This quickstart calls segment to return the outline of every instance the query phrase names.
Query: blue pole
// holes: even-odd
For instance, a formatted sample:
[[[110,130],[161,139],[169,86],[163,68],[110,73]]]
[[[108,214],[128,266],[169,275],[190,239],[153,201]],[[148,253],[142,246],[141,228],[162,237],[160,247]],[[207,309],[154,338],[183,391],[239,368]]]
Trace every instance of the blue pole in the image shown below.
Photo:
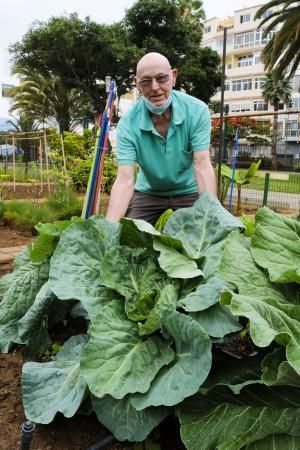
[[[238,150],[238,135],[239,129],[237,128],[235,136],[235,140],[234,151],[232,169],[232,175],[230,187],[230,193],[228,207],[228,211],[231,212],[232,204],[232,200],[234,184],[234,180],[236,167],[237,158]]]

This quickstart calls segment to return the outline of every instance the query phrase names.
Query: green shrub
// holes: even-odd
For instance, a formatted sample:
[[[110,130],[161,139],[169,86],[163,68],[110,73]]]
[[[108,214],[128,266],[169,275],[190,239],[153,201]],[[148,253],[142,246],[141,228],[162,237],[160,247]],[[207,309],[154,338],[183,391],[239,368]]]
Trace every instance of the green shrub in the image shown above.
[[[53,220],[52,215],[50,210],[44,207],[40,204],[33,204],[32,202],[25,200],[14,200],[6,203],[3,218],[5,223],[9,224],[13,226],[22,226],[23,229],[33,230],[35,224],[39,222],[49,222]]]
[[[73,216],[80,215],[82,208],[82,202],[76,195],[73,190],[64,186],[60,185],[55,190],[46,200],[45,204],[45,208],[49,209],[53,214],[56,220],[61,220],[70,218]]]
[[[68,172],[72,180],[73,184],[76,189],[86,189],[88,182],[91,169],[92,165],[92,161],[93,160],[90,159],[86,160],[82,160],[76,165]]]

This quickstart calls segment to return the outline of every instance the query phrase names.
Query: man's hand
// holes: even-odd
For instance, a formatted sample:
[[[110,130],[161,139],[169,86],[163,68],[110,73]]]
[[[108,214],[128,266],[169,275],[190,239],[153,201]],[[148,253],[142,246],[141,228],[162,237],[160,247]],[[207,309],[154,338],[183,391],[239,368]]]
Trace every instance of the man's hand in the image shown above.
[[[194,151],[194,169],[195,177],[198,188],[198,193],[205,192],[209,192],[216,196],[217,196],[217,185],[214,170],[210,160],[209,150],[203,150],[199,151]]]
[[[112,187],[110,197],[108,208],[106,216],[106,219],[112,222],[118,222],[125,214],[128,208],[129,204],[134,192],[134,166],[127,165],[119,166],[116,179]]]

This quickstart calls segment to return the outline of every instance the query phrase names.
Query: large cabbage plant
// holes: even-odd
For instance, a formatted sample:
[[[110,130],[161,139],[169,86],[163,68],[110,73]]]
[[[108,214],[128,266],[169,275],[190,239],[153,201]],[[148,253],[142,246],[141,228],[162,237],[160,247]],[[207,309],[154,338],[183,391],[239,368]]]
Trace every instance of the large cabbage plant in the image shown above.
[[[118,440],[143,441],[160,422],[169,415],[179,416],[182,440],[188,450],[247,450],[300,449],[300,223],[263,207],[256,213],[254,234],[250,237],[244,237],[242,223],[226,211],[213,196],[203,193],[193,207],[180,210],[162,217],[157,228],[141,220],[123,219],[120,224],[112,224],[99,215],[85,220],[44,225],[39,227],[40,237],[16,259],[14,272],[0,279],[0,345],[2,351],[8,351],[14,343],[23,344],[34,354],[44,352],[51,344],[49,329],[69,313],[85,317],[88,333],[73,336],[65,342],[61,350],[48,363],[29,362],[23,365],[22,384],[23,400],[26,418],[38,423],[50,423],[59,411],[67,417],[73,416],[83,403],[89,401],[100,422],[110,429]]]

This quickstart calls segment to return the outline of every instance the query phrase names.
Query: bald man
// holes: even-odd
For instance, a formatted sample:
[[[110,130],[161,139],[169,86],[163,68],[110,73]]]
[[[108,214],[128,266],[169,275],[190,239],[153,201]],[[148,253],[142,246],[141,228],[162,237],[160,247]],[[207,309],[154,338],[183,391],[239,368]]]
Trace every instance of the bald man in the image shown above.
[[[201,192],[205,191],[216,195],[217,190],[215,177],[209,154],[211,121],[207,105],[198,99],[173,89],[177,78],[177,69],[172,69],[167,58],[161,54],[152,52],[143,56],[137,65],[135,83],[142,96],[129,111],[122,116],[117,128],[117,152],[118,170],[116,179],[112,189],[106,219],[117,223],[121,217],[139,218],[154,224],[161,214],[168,208],[175,210],[193,205]],[[137,163],[139,168],[135,182],[134,169]]]

